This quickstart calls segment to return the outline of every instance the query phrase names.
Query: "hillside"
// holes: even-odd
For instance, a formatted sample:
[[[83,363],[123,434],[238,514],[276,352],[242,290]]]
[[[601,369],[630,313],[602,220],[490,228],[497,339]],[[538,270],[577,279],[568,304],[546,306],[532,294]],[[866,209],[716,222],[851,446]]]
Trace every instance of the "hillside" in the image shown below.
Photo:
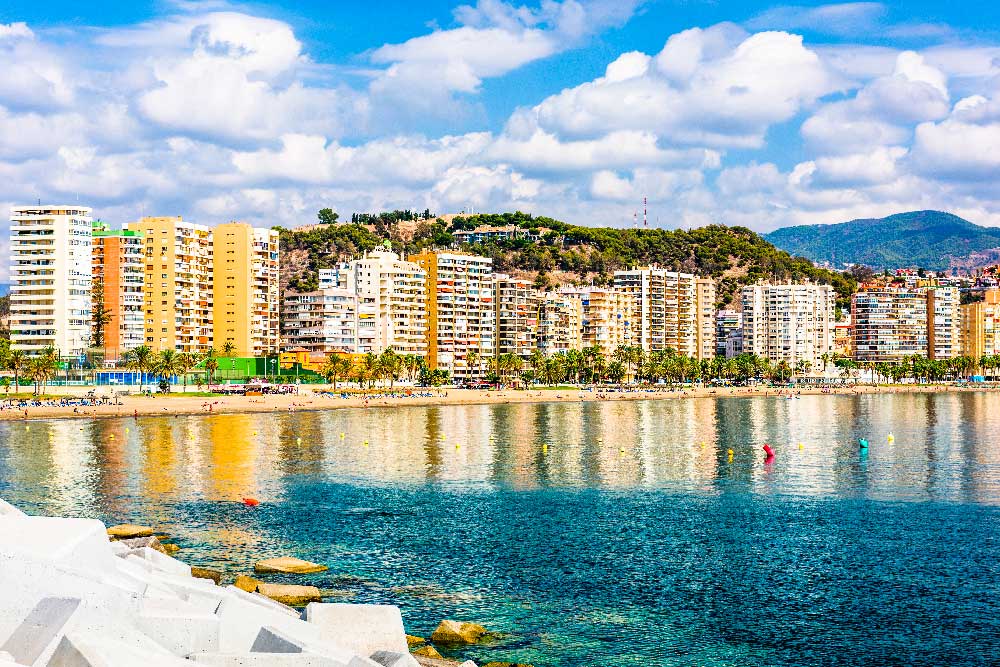
[[[739,287],[764,279],[807,279],[835,285],[841,305],[846,304],[856,284],[849,276],[815,267],[810,261],[777,249],[750,229],[715,225],[690,230],[626,229],[573,226],[550,218],[532,216],[521,212],[428,219],[402,230],[393,224],[346,224],[324,225],[304,231],[279,229],[283,254],[283,287],[315,288],[317,270],[389,242],[395,250],[406,255],[427,247],[450,247],[455,243],[451,232],[483,225],[514,225],[540,233],[540,240],[521,239],[481,244],[463,244],[460,249],[492,257],[496,271],[532,279],[542,288],[567,284],[609,284],[615,270],[653,264],[673,270],[693,272],[717,278],[720,307],[731,304]]]
[[[981,227],[952,214],[936,211],[917,211],[898,214],[878,219],[861,219],[832,225],[807,225],[784,228],[765,235],[765,239],[783,250],[819,262],[863,264],[879,269],[919,267],[931,270],[945,270],[951,268],[969,268],[996,256],[1000,248],[1000,229]]]

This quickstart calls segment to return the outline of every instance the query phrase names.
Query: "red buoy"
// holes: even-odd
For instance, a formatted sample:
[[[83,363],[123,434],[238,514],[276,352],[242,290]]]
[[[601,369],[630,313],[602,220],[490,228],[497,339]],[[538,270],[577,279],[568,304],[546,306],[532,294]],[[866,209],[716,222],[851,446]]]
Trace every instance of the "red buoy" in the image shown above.
[[[254,507],[259,505],[259,500],[252,498],[243,498],[243,504],[250,507]]]
[[[773,450],[770,446],[769,444],[764,444],[763,449],[767,455],[768,459],[775,456],[775,454]]]

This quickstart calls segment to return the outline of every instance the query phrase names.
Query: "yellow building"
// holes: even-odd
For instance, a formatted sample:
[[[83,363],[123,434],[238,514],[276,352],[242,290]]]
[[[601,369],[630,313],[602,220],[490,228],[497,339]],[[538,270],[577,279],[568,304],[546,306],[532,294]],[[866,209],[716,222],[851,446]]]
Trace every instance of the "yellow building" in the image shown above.
[[[582,301],[579,293],[568,291],[548,292],[543,295],[540,306],[536,347],[545,357],[571,350],[582,350]]]
[[[279,340],[279,319],[278,315],[279,269],[278,232],[269,229],[255,228],[246,223],[232,222],[219,225],[213,229],[214,269],[213,273],[214,299],[213,318],[214,326],[213,335],[215,347],[221,350],[226,343],[233,344],[235,356],[259,357],[277,352]]]
[[[427,327],[427,359],[430,369],[447,369],[456,383],[480,376],[486,367],[486,360],[494,355],[495,318],[493,292],[492,262],[490,258],[455,252],[437,252],[429,250],[408,258],[426,271]],[[470,363],[470,353],[474,355]]]
[[[962,354],[978,360],[987,355],[991,356],[1000,354],[1000,289],[990,289],[985,292],[983,301],[961,305],[961,328]]]
[[[610,357],[619,346],[631,346],[637,344],[635,325],[632,315],[635,309],[635,299],[630,293],[611,287],[600,287],[590,286],[577,289],[581,303],[581,340],[583,348],[598,346],[604,355]]]
[[[128,224],[127,228],[144,234],[144,276],[145,344],[155,351],[170,349],[182,352],[201,353],[208,351],[213,345],[213,243],[211,230],[207,227],[183,221],[181,217],[145,217],[137,222]]]

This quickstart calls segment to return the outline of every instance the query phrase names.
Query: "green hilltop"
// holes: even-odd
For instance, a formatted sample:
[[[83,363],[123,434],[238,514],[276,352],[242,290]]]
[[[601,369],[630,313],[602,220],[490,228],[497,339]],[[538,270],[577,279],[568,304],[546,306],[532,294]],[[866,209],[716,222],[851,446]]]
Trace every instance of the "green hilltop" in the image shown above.
[[[878,269],[917,267],[938,271],[957,266],[967,267],[976,264],[976,256],[981,254],[987,264],[993,250],[1000,248],[1000,230],[983,227],[946,212],[926,210],[898,214],[876,219],[860,219],[837,224],[796,226],[780,229],[765,235],[765,239],[778,247],[817,262],[829,262],[835,265],[848,264],[863,264]]]
[[[315,289],[318,270],[387,244],[405,256],[428,247],[453,247],[455,232],[483,225],[499,226],[512,225],[531,233],[533,237],[476,244],[460,244],[459,249],[492,257],[495,270],[533,279],[542,289],[568,284],[609,284],[616,269],[653,264],[672,270],[693,272],[717,278],[719,306],[731,305],[740,286],[767,279],[809,280],[834,285],[840,305],[846,305],[857,283],[848,275],[816,267],[812,262],[779,249],[748,228],[713,225],[688,230],[632,229],[580,226],[519,212],[440,217],[397,212],[351,217],[359,222],[322,224],[304,231],[279,228],[283,260],[283,285],[296,289]]]

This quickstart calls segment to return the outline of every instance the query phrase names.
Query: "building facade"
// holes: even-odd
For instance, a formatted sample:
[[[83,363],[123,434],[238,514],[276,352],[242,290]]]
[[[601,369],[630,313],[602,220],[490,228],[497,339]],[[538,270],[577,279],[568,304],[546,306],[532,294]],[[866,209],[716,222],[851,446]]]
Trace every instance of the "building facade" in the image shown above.
[[[536,347],[541,354],[547,357],[572,350],[582,350],[582,301],[579,293],[562,291],[545,293],[540,300],[538,328],[536,339]]]
[[[212,231],[212,280],[213,286],[212,333],[213,345],[220,350],[228,343],[234,346],[234,356],[258,357],[277,353],[279,346],[279,263],[278,232],[264,228],[255,228],[246,223],[234,222],[217,225]]]
[[[636,343],[646,352],[671,349],[680,354],[699,359],[712,358],[715,354],[715,285],[713,280],[685,273],[674,272],[654,267],[614,272],[614,287],[631,295],[634,301],[634,311],[631,320],[635,328],[634,336]]]
[[[180,217],[145,217],[138,221],[127,225],[128,230],[141,232],[144,236],[145,254],[144,290],[145,324],[145,344],[156,352],[169,349],[181,352],[200,354],[212,349],[214,341],[213,257],[213,236],[210,228],[185,221]]]
[[[107,320],[103,326],[103,340],[99,346],[104,352],[104,363],[111,366],[130,350],[143,345],[145,338],[144,282],[145,272],[144,237],[141,232],[126,230],[113,230],[105,223],[96,220],[93,224],[92,255],[93,281],[92,286],[94,316],[95,320],[93,345],[97,347],[96,328],[97,309],[103,307]]]
[[[282,341],[285,349],[301,349],[311,354],[330,354],[335,352],[353,354],[359,351],[358,334],[358,297],[352,290],[328,288],[306,293],[286,291],[282,306],[283,320]]]
[[[10,325],[12,348],[33,356],[52,346],[61,357],[77,357],[86,353],[91,341],[92,311],[92,221],[89,208],[76,206],[15,206],[11,208]]]
[[[1000,354],[1000,288],[985,289],[983,301],[961,305],[961,325],[962,355],[971,357],[978,360],[985,356],[994,356]]]
[[[611,287],[599,287],[591,286],[576,289],[581,305],[581,342],[583,348],[598,347],[605,356],[610,357],[619,346],[632,346],[637,344],[637,331],[632,318],[636,310],[635,299],[631,293]]]
[[[319,282],[321,289],[332,288],[348,291],[357,297],[357,332],[359,353],[380,352],[390,348],[399,354],[427,355],[427,330],[428,324],[426,271],[414,262],[402,260],[397,254],[387,250],[375,250],[359,259],[340,264],[333,269],[320,271]]]
[[[731,335],[736,331],[740,331],[740,337],[742,337],[742,313],[737,310],[719,310],[716,314],[716,347],[715,352],[716,356],[727,356],[727,343]]]
[[[786,362],[793,370],[807,364],[809,369],[819,371],[823,366],[823,359],[833,352],[836,296],[832,287],[827,285],[785,283],[747,286],[741,291],[742,323],[742,351],[766,358],[772,363]]]
[[[427,359],[430,369],[448,369],[453,380],[459,382],[481,377],[485,373],[486,361],[495,355],[495,311],[491,259],[464,253],[428,251],[409,257],[426,272],[427,312]]]
[[[956,356],[960,353],[961,322],[958,288],[934,286],[926,287],[898,287],[882,285],[864,286],[852,296],[853,344],[855,360],[865,362],[897,362],[912,354],[933,359],[942,359]]]
[[[542,296],[534,287],[532,281],[518,279],[505,275],[496,275],[494,284],[495,318],[496,326],[495,355],[513,354],[525,360],[529,358],[536,349]]]

